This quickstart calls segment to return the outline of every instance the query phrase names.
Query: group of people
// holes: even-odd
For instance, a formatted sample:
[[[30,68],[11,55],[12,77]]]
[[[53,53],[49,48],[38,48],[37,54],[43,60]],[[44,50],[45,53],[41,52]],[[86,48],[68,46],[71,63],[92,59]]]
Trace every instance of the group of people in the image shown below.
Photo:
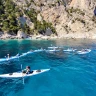
[[[32,72],[30,66],[26,66],[26,70],[25,68],[22,72],[24,74],[28,74],[33,73],[33,70]],[[10,57],[9,54],[6,55],[8,56],[7,59],[11,58]],[[32,49],[31,51],[33,51]]]

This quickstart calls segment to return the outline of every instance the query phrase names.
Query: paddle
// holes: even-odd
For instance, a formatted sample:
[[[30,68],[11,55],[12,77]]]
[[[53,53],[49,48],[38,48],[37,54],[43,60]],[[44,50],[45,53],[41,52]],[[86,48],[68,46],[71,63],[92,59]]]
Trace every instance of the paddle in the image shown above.
[[[22,73],[22,77],[23,83],[24,85],[24,78]],[[21,65],[21,73],[22,71],[22,63]],[[18,57],[18,61],[21,61],[19,59],[19,55]]]
[[[23,85],[24,83],[24,78],[22,73]],[[22,63],[21,65],[21,72],[22,70]]]

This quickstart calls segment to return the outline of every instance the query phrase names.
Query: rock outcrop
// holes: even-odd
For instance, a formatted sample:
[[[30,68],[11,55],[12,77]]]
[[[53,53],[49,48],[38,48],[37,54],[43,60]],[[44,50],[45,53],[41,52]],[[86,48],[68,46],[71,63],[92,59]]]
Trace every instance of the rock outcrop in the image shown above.
[[[69,7],[68,5],[66,10],[65,7],[61,4],[60,6],[56,5],[56,6],[50,8],[48,7],[44,8],[43,6],[43,11],[41,11],[41,13],[44,19],[45,20],[49,22],[53,22],[52,23],[56,29],[58,36],[64,38],[62,37],[67,37],[72,38],[70,37],[74,38],[72,37],[77,38],[92,38],[94,36],[93,33],[96,34],[96,23],[95,23],[93,19],[92,21],[94,14],[94,10],[95,6],[94,8],[96,2],[93,0],[72,0],[72,3],[71,1]],[[92,33],[90,34],[90,31]],[[89,36],[91,35],[92,35],[93,36]]]
[[[96,21],[94,15],[94,11],[96,4],[96,0],[63,0],[66,4],[66,9],[63,3],[62,5],[62,1],[54,0],[34,0],[33,4],[30,0],[17,0],[17,2],[16,3],[21,6],[22,4],[23,8],[28,9],[33,8],[37,11],[39,11],[39,15],[38,13],[37,18],[41,23],[43,19],[44,20],[48,22],[51,22],[55,28],[57,33],[59,37],[66,38],[64,37],[69,38],[67,37],[72,38],[70,37],[75,38],[96,38]],[[25,6],[23,5],[26,5],[25,1],[31,2],[30,6],[28,8]],[[22,37],[21,34],[20,36]],[[25,3],[22,3],[23,2]]]
[[[22,31],[18,31],[17,36],[18,39],[22,39],[27,38],[27,35]]]
[[[96,1],[94,0],[72,0],[71,5],[70,3],[70,7],[72,7],[76,9],[77,8],[81,10],[87,12],[85,13],[89,15],[93,14],[93,11],[96,5]]]
[[[41,22],[43,21],[43,19],[41,15],[42,14],[38,14],[37,16],[37,20]]]
[[[72,2],[70,4],[71,7],[78,8],[83,10],[87,10],[87,11],[91,9],[93,9],[94,6],[96,2],[95,0],[72,0]]]

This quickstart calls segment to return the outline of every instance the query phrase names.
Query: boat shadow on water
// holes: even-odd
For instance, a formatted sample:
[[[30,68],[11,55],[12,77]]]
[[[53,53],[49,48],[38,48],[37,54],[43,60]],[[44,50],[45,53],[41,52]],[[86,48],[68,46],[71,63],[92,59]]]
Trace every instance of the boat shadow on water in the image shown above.
[[[68,59],[68,57],[69,59],[68,54],[60,52],[58,53],[54,53],[50,55],[51,54],[47,54],[47,59],[52,62],[49,63],[49,65],[52,67],[62,66],[64,63],[65,65],[65,63]],[[60,62],[61,62],[61,63],[60,64]]]

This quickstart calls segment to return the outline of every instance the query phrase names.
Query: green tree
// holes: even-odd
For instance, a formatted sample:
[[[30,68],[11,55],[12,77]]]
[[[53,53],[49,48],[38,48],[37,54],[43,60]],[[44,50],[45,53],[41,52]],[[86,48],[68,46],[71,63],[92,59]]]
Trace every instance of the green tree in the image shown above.
[[[3,22],[3,29],[2,27],[3,31],[9,31],[9,22],[7,20]]]

